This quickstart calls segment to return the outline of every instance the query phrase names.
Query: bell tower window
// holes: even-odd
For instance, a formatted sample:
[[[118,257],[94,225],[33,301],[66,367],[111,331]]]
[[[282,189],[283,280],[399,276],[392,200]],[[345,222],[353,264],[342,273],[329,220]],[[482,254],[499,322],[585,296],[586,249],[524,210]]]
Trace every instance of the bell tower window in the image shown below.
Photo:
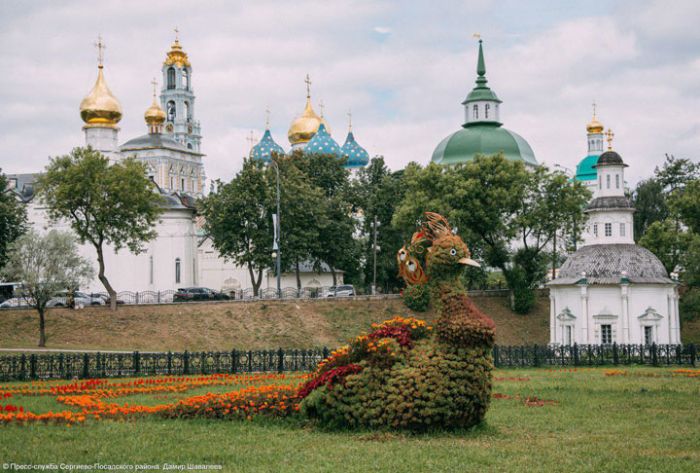
[[[474,105],[473,108],[473,118],[474,120],[478,120],[479,118],[478,109],[478,105]]]
[[[189,73],[188,71],[185,67],[182,71],[182,78],[183,86],[185,90],[189,90],[190,86],[189,81]]]
[[[190,105],[188,101],[185,101],[184,103],[185,115],[187,121],[190,121],[191,119],[191,114]]]
[[[175,69],[174,67],[170,67],[167,71],[167,89],[175,89],[176,87],[176,74]]]
[[[490,106],[489,104],[485,104],[485,114],[484,118],[487,119],[489,118],[489,114]]]
[[[176,106],[175,102],[171,100],[171,101],[168,102],[167,107],[167,111],[168,121],[174,121],[176,117]]]

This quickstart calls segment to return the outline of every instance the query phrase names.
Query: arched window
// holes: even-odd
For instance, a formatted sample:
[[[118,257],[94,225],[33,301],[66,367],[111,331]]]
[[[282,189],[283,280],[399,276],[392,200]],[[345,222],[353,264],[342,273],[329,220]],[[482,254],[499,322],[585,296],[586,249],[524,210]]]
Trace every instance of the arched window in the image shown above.
[[[485,104],[485,119],[488,119],[489,117],[490,104]]]
[[[474,105],[473,108],[473,119],[476,120],[479,118],[478,113],[478,105]]]
[[[170,67],[167,71],[167,89],[175,89],[176,87],[176,74],[175,69],[174,67]]]
[[[182,74],[182,78],[183,86],[185,90],[189,90],[189,73],[188,69],[184,68],[183,67]]]
[[[611,185],[611,178],[609,174],[606,177],[606,183],[607,189],[610,189]]]
[[[176,258],[175,263],[175,283],[179,284],[181,281],[181,262],[180,258]]]
[[[185,178],[181,178],[181,190],[184,191],[185,189]]]
[[[189,149],[193,149],[192,143],[187,143],[187,148]]]
[[[615,178],[616,182],[616,188],[619,189],[620,187],[620,178],[619,174],[616,174]]]
[[[174,121],[176,117],[176,106],[174,101],[169,101],[167,105],[167,113],[168,121]]]

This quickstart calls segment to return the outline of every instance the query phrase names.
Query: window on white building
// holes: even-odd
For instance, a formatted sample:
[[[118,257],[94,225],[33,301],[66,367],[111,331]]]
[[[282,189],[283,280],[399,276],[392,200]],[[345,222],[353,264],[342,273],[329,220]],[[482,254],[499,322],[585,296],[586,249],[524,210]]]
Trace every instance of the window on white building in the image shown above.
[[[185,178],[181,178],[181,190],[184,191],[185,189]]]
[[[612,236],[612,224],[610,223],[605,223],[605,228],[604,226],[605,232],[605,236],[608,237]]]
[[[596,238],[598,235],[598,226],[599,225],[595,224],[593,226],[593,233]]]
[[[616,182],[616,189],[619,189],[620,187],[620,178],[619,174],[616,174],[615,178]]]
[[[611,185],[611,178],[609,174],[606,177],[606,183],[607,189],[610,189]]]
[[[175,283],[178,284],[181,282],[181,262],[180,258],[176,258],[175,263]]]
[[[572,345],[572,333],[573,331],[572,326],[568,325],[566,326],[565,327],[565,339],[564,341],[566,345]]]
[[[473,108],[473,119],[477,120],[479,118],[478,113],[478,105],[474,105]]]
[[[490,106],[489,104],[485,104],[485,119],[487,119],[489,118],[489,114]]]
[[[619,232],[620,230],[620,236],[626,236],[626,227],[624,223],[620,223]]]
[[[650,345],[654,343],[653,334],[653,327],[651,326],[644,326],[644,342],[646,345]]]
[[[175,89],[176,87],[176,73],[174,68],[170,67],[167,71],[167,89]]]
[[[612,326],[609,324],[603,324],[605,325],[601,325],[601,343],[604,344],[612,344]]]

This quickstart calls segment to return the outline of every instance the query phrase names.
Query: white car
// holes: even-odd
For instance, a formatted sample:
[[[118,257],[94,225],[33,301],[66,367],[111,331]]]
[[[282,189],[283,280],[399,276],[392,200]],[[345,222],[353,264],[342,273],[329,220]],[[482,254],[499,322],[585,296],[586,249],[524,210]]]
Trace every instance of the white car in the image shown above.
[[[87,294],[77,291],[73,295],[74,302],[76,306],[90,306],[105,305],[105,300],[101,297],[97,296],[93,297]],[[63,291],[53,298],[47,303],[47,307],[67,307],[69,298],[67,292]]]
[[[355,291],[354,286],[350,285],[340,285],[338,286],[333,286],[323,293],[323,297],[350,297],[356,295]]]
[[[14,297],[4,301],[0,304],[0,308],[9,308],[26,307],[30,307],[26,299],[22,297]]]

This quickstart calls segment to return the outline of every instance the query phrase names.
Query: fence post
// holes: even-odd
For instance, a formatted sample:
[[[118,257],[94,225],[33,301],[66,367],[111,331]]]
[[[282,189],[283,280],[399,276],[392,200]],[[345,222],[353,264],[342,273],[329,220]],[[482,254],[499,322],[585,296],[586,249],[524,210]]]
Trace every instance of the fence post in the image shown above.
[[[185,374],[185,375],[189,374],[189,354],[187,350],[186,350],[183,355],[183,374]]]
[[[26,362],[27,364],[26,355],[22,353],[20,360],[20,368],[19,379],[22,380],[27,380]]]
[[[619,358],[618,351],[618,347],[616,342],[614,342],[613,345],[613,363],[616,367],[619,363]]]
[[[657,347],[656,343],[653,343],[651,347],[652,355],[652,363],[654,366],[658,366],[658,360]]]
[[[31,356],[30,354],[30,379],[34,380],[38,378],[37,373],[37,356],[36,354],[32,354]]]
[[[63,353],[59,353],[59,367],[60,375],[61,379],[66,377],[65,366],[65,357]]]
[[[238,358],[237,350],[233,349],[231,353],[231,373],[235,373],[237,372],[237,368]]]
[[[534,344],[533,349],[533,355],[534,353],[533,360],[533,366],[535,367],[539,367],[540,365],[538,353],[538,345],[536,344]]]
[[[89,357],[88,353],[84,353],[83,356],[83,363],[82,376],[85,380],[86,379],[90,377],[89,368]]]
[[[172,354],[169,350],[167,353],[166,360],[166,371],[168,375],[171,375],[172,373]]]
[[[161,291],[159,290],[157,294],[157,301],[160,305],[161,301]]]
[[[697,353],[695,344],[690,344],[689,348],[690,352],[690,362],[692,366],[696,366],[696,359]]]
[[[574,366],[579,366],[579,354],[578,347],[577,343],[574,343],[573,348],[573,354],[574,362]]]
[[[252,360],[253,354],[252,356],[252,351],[248,351],[248,373],[252,373],[253,369],[252,368]]]
[[[134,374],[135,376],[140,374],[140,356],[138,351],[133,352],[133,360]]]
[[[493,355],[494,365],[496,368],[500,367],[499,350],[499,349],[498,345],[495,345],[493,349]]]
[[[328,358],[329,354],[329,352],[328,348],[324,346],[322,351],[323,359],[324,359]]]
[[[278,373],[282,373],[284,370],[284,352],[281,347],[278,349],[277,356],[278,354],[277,369]]]

